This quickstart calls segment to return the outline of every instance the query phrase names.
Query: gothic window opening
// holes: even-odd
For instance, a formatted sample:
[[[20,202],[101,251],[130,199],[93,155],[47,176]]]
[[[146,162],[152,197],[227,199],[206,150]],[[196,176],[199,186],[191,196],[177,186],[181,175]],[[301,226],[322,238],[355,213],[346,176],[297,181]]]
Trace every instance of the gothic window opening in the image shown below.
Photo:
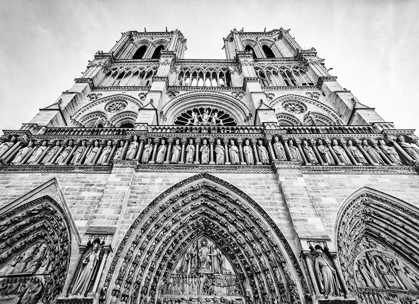
[[[134,128],[134,125],[131,123],[125,123],[121,124],[120,128]]]
[[[265,45],[264,44],[262,48],[264,52],[264,53],[267,58],[275,58],[275,56],[272,50],[269,46]]]
[[[252,52],[252,55],[255,60],[257,57],[255,52],[253,48],[249,45],[248,44],[245,48],[245,51],[250,52]]]
[[[182,126],[193,125],[198,125],[203,126],[207,125],[220,126],[236,126],[237,124],[234,118],[227,113],[221,110],[209,108],[200,107],[185,111],[176,118],[174,124]]]
[[[147,46],[145,45],[143,45],[139,48],[138,48],[133,57],[133,59],[143,59],[144,56],[147,49]]]
[[[152,59],[159,59],[161,54],[161,51],[164,50],[164,46],[162,45],[161,45],[157,47],[154,52],[152,56]]]

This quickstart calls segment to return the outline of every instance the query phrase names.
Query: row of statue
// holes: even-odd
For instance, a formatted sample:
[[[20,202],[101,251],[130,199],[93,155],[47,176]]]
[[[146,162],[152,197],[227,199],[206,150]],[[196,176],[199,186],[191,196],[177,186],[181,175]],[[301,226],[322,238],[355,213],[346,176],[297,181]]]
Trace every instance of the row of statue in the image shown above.
[[[47,141],[42,141],[36,148],[31,140],[27,146],[13,152],[8,150],[18,146],[14,137],[0,145],[0,158],[9,160],[12,165],[26,164],[57,165],[108,165],[115,159],[137,160],[143,164],[170,164],[215,164],[219,165],[224,164],[239,165],[270,164],[271,160],[290,161],[295,161],[313,165],[401,165],[419,161],[419,147],[412,143],[406,142],[403,136],[399,136],[399,141],[390,146],[383,139],[379,139],[378,144],[372,143],[365,139],[355,145],[353,140],[342,141],[324,139],[296,141],[292,139],[280,140],[279,136],[274,136],[273,141],[268,141],[266,145],[262,139],[247,139],[238,142],[233,139],[226,140],[216,139],[214,143],[207,140],[177,139],[168,143],[165,138],[153,140],[148,138],[139,142],[136,135],[131,141],[120,140],[114,143],[110,140],[100,143],[96,140],[90,145],[84,140],[78,143],[69,140],[67,144],[63,144],[58,140],[51,145],[47,145]]]
[[[37,301],[41,298],[43,289],[44,288],[43,283],[40,278],[36,277],[16,277],[12,278],[0,279],[0,303],[17,303],[34,304],[39,302]]]
[[[244,304],[244,300],[240,298],[229,299],[222,297],[205,298],[201,297],[180,297],[178,298],[163,298],[163,300],[159,299],[157,303],[166,304]]]

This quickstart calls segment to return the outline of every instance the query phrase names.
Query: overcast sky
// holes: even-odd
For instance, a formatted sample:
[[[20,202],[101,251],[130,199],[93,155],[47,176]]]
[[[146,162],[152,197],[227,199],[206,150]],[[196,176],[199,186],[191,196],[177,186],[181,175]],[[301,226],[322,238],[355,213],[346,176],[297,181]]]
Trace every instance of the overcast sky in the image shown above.
[[[303,48],[315,47],[328,68],[333,68],[332,74],[338,76],[339,83],[354,94],[362,103],[375,108],[386,121],[395,122],[397,128],[419,128],[418,116],[419,112],[419,81],[416,74],[419,70],[419,17],[419,1],[389,1],[383,0],[371,1],[281,1],[277,0],[241,1],[216,0],[208,1],[143,1],[36,1],[0,0],[0,129],[18,129],[22,122],[27,122],[42,108],[56,101],[62,91],[69,89],[97,50],[109,51],[122,32],[129,30],[165,31],[179,28],[188,40],[185,58],[225,58],[222,39],[234,28],[250,31],[260,31],[283,27],[291,30],[291,34]]]

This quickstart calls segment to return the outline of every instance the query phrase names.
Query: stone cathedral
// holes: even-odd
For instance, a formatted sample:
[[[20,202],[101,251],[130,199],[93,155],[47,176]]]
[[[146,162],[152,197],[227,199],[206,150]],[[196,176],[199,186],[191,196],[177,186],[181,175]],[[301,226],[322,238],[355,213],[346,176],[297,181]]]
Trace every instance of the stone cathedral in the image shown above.
[[[419,142],[412,129],[398,129],[340,85],[313,48],[303,50],[287,30],[281,28],[262,32],[246,32],[234,29],[223,40],[226,59],[185,59],[186,39],[179,30],[159,32],[126,31],[109,52],[98,51],[83,74],[70,88],[18,130],[3,130],[0,145],[0,303],[15,304],[55,303],[88,304],[249,304],[322,303],[419,304]]]

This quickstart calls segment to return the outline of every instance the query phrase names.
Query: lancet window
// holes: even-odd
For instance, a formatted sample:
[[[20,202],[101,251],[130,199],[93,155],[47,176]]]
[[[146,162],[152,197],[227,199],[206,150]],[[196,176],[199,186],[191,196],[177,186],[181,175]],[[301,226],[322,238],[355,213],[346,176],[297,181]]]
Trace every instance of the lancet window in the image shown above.
[[[264,53],[267,58],[274,58],[275,56],[272,50],[269,46],[265,45],[264,44],[262,48]]]
[[[257,58],[256,54],[252,46],[248,45],[245,47],[245,51],[249,52],[253,52],[252,53],[253,58]]]
[[[152,59],[159,59],[161,54],[161,51],[164,50],[164,46],[163,45],[159,45],[158,48],[157,46],[152,56]]]
[[[231,87],[232,85],[230,72],[225,68],[218,70],[212,69],[206,70],[185,68],[179,73],[177,81],[177,85],[182,86],[189,86],[212,87]]]
[[[101,86],[151,86],[152,78],[155,73],[155,68],[135,67],[132,68],[120,69],[113,69],[107,72],[104,77],[101,83]]]
[[[147,46],[145,45],[143,45],[139,47],[135,53],[133,57],[133,59],[143,59],[143,58],[145,54],[147,49]]]
[[[271,67],[255,67],[255,70],[258,77],[260,77],[262,82],[264,86],[304,86],[313,85],[313,82],[307,74],[305,70],[300,67],[284,67],[284,66],[277,68],[269,66]]]

